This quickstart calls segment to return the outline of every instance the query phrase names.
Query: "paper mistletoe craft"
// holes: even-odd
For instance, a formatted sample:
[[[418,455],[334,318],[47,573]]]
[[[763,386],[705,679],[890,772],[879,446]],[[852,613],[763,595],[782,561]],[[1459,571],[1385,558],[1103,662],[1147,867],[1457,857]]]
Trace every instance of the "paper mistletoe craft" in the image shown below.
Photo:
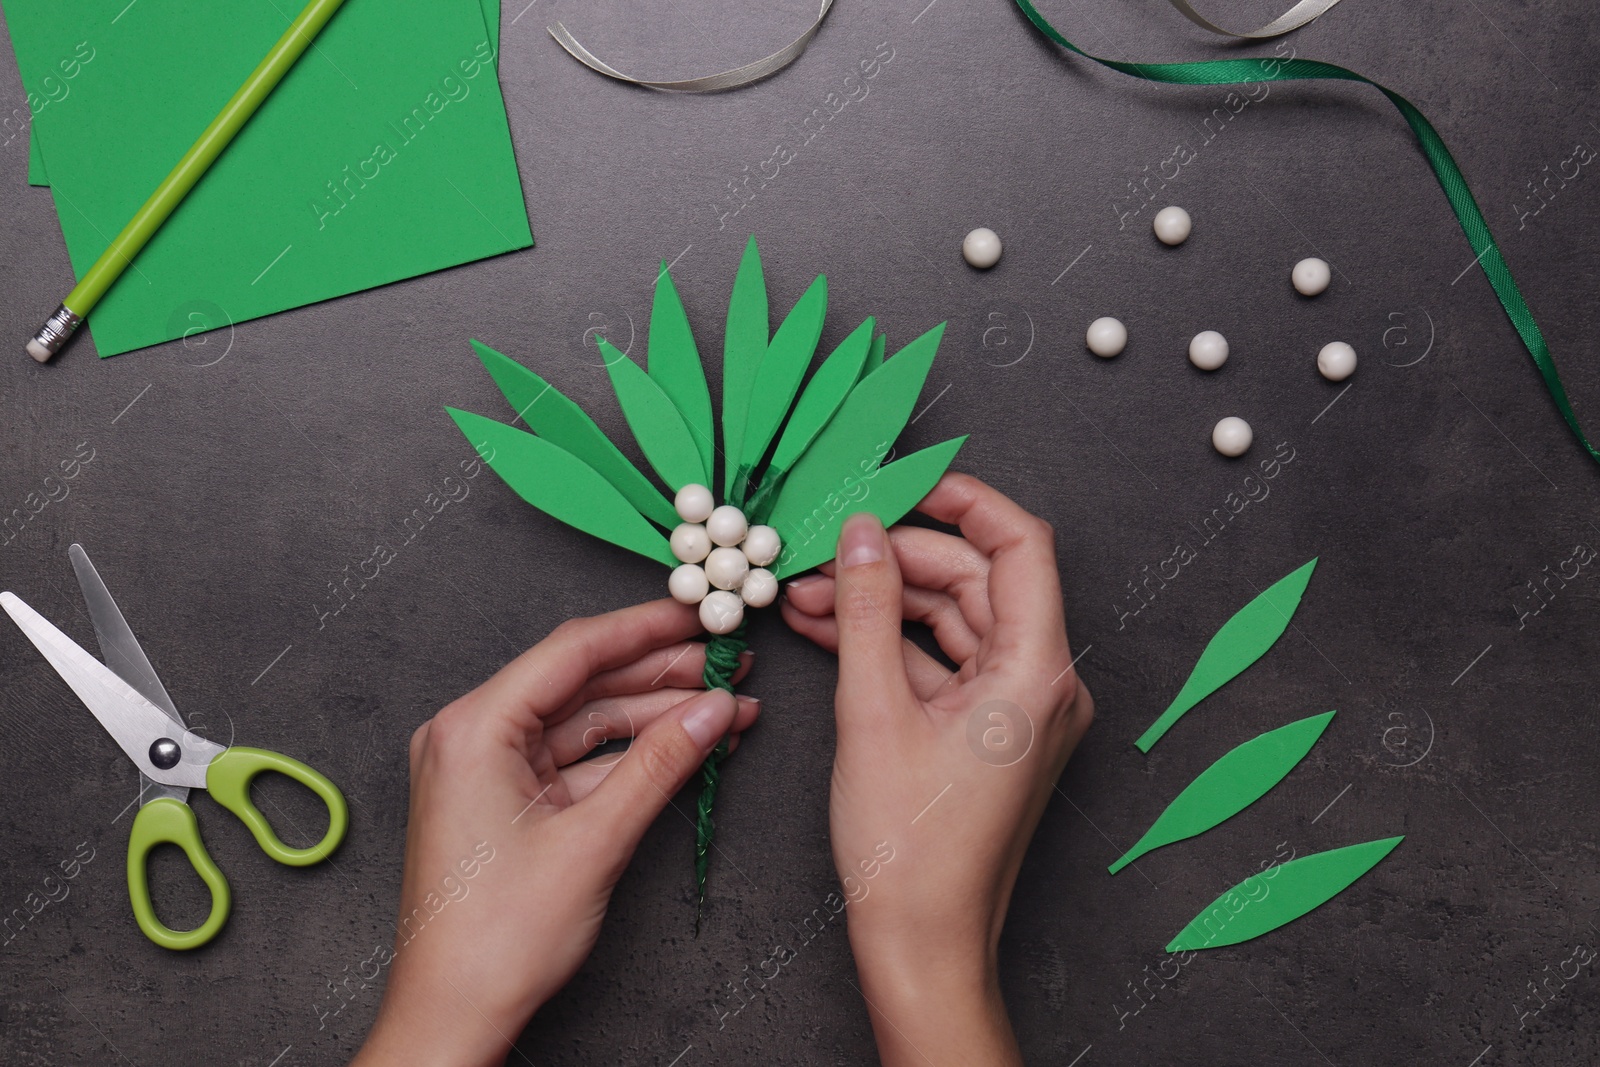
[[[773,602],[779,581],[832,560],[842,522],[852,513],[872,512],[887,526],[905,515],[934,487],[965,440],[962,436],[885,463],[912,412],[944,332],[942,323],[885,359],[885,340],[870,317],[845,337],[805,380],[821,338],[827,301],[826,278],[819,275],[774,332],[770,332],[767,289],[756,241],[750,238],[734,280],[724,328],[720,435],[696,339],[665,262],[657,279],[644,368],[602,339],[598,343],[625,420],[658,483],[639,470],[581,408],[533,371],[474,340],[477,354],[526,430],[454,408],[446,409],[488,465],[526,502],[569,525],[673,568],[665,581],[672,597],[697,606],[709,633],[704,684],[728,689],[744,639],[744,612]],[[695,859],[698,900],[703,905],[719,764],[728,749],[724,740],[703,764]]]

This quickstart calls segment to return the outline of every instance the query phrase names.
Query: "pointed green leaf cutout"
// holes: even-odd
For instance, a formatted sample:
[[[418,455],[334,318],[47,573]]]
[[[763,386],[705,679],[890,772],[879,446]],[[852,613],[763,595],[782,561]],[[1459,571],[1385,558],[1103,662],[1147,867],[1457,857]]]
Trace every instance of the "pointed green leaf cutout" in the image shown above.
[[[603,338],[596,339],[625,418],[647,460],[674,494],[686,484],[706,484],[710,481],[693,435],[676,406],[656,382],[639,366]]]
[[[1286,776],[1311,749],[1336,713],[1332,711],[1295,722],[1258,736],[1230,750],[1197,776],[1168,806],[1133,847],[1108,868],[1113,875],[1134,860],[1159,847],[1201,834],[1246,809]]]
[[[545,439],[470,412],[449,407],[445,408],[478,453],[513,490],[528,503],[564,523],[669,566],[677,565],[666,538],[637,512],[622,494],[586,463]]]
[[[860,373],[863,378],[882,365],[885,357],[886,343],[886,334],[879,334],[873,341],[868,353],[866,361]]]
[[[1285,630],[1300,601],[1317,561],[1313,559],[1281,579],[1243,607],[1212,637],[1181,690],[1171,704],[1134,744],[1146,753],[1180,717],[1206,697],[1243,671],[1268,651]]]
[[[648,338],[647,370],[650,377],[674,403],[695,439],[707,477],[705,484],[710,485],[709,475],[714,469],[715,443],[711,399],[700,357],[685,310],[664,260],[656,285]]]
[[[819,367],[801,395],[785,428],[750,509],[754,521],[763,521],[777,498],[777,493],[787,472],[819,435],[857,382],[863,363],[870,350],[874,320],[870,317],[837,346]]]
[[[743,441],[747,410],[755,377],[768,347],[769,337],[768,301],[761,262],[755,238],[750,236],[737,272],[729,304],[724,337],[722,419],[725,466],[724,477],[724,500],[733,503],[732,492]]]
[[[827,303],[826,277],[819,275],[798,301],[775,333],[757,370],[748,399],[746,421],[730,499],[746,499],[749,477],[759,463],[791,407],[820,340]],[[730,451],[729,462],[735,462],[735,457]]]
[[[907,422],[937,350],[945,324],[940,324],[903,348],[879,370],[858,382],[828,425],[795,464],[779,494],[769,520],[787,542],[786,529],[799,527],[831,498],[843,498],[855,482],[875,470]]]
[[[1270,932],[1302,916],[1330,900],[1387,856],[1403,839],[1403,835],[1309,855],[1282,865],[1270,876],[1254,875],[1221,895],[1194,918],[1166,948],[1167,952],[1214,948],[1240,943]]]
[[[874,513],[886,527],[891,525],[910,511],[933,489],[967,438],[963,436],[927,448],[868,473],[842,487],[838,496],[841,503],[836,512],[823,500],[812,513],[800,516],[788,527],[778,527],[784,548],[773,572],[781,580],[826,562],[834,557],[840,529],[849,515],[864,511]],[[866,486],[865,492],[858,501],[848,498],[857,486]]]
[[[673,507],[578,405],[525,366],[473,339],[472,344],[478,356],[517,415],[524,420],[534,433],[580,460],[604,478],[642,515],[670,530],[680,521]]]

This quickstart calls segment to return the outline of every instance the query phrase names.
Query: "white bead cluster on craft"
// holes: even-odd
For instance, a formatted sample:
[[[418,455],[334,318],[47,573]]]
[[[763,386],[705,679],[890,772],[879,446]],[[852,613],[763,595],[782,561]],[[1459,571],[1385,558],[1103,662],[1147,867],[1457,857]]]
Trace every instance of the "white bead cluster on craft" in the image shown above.
[[[668,542],[675,558],[681,561],[668,578],[669,595],[680,602],[699,606],[700,622],[712,634],[727,634],[741,625],[745,606],[764,607],[775,601],[779,587],[775,575],[766,568],[778,558],[783,545],[774,527],[763,525],[750,526],[741,509],[731,505],[715,506],[710,488],[693,483],[680,489],[673,504],[683,522],[674,529]]]

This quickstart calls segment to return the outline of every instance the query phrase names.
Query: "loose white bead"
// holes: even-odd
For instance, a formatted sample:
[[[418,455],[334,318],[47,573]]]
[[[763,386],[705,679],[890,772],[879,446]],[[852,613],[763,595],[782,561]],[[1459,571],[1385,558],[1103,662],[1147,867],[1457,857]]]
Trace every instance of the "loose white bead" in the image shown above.
[[[1317,367],[1322,376],[1330,381],[1337,382],[1344,380],[1354,373],[1357,363],[1357,356],[1353,347],[1346,343],[1336,341],[1325,345],[1319,352],[1317,358]]]
[[[711,592],[700,602],[699,615],[701,625],[712,634],[727,634],[737,628],[743,620],[744,605],[738,594],[721,590]]]
[[[1115,317],[1100,317],[1091,323],[1086,334],[1086,343],[1091,352],[1102,358],[1111,358],[1121,353],[1125,348],[1128,338],[1127,328]]]
[[[691,523],[705,523],[715,507],[713,494],[708,487],[691,483],[681,488],[675,496],[674,505],[678,515],[683,521]]]
[[[1252,428],[1242,419],[1237,417],[1225,417],[1215,425],[1212,434],[1212,442],[1217,451],[1225,456],[1236,457],[1248,450],[1253,440]]]
[[[1291,276],[1292,283],[1297,292],[1305,296],[1316,296],[1327,289],[1331,280],[1331,271],[1329,265],[1319,258],[1312,257],[1301,260],[1294,266]]]
[[[669,538],[669,545],[674,557],[684,563],[698,563],[706,558],[712,548],[711,541],[704,526],[692,523],[682,523],[675,528]]]
[[[996,232],[986,227],[982,227],[971,230],[962,241],[962,255],[971,266],[981,269],[987,269],[993,267],[1001,257],[1002,244]]]
[[[782,546],[778,533],[773,527],[765,525],[756,525],[749,529],[741,546],[745,555],[753,566],[764,567],[770,564],[778,557]]]
[[[1229,344],[1219,332],[1207,330],[1197,334],[1192,338],[1188,348],[1188,357],[1192,364],[1202,370],[1213,371],[1221,367],[1227,360],[1229,353]]]
[[[705,572],[710,583],[720,589],[736,589],[745,578],[749,570],[749,564],[743,552],[736,548],[728,547],[719,547],[711,551],[705,563]]]
[[[1173,246],[1181,244],[1191,235],[1192,223],[1189,215],[1182,207],[1170,206],[1158,211],[1153,220],[1153,230],[1158,239],[1166,245]]]
[[[778,591],[778,581],[771,572],[763,568],[755,568],[750,570],[740,588],[741,597],[745,603],[753,607],[764,607],[770,605],[776,598]]]
[[[703,600],[710,588],[708,579],[704,570],[698,564],[686,563],[678,566],[671,572],[668,585],[670,594],[675,600],[685,604],[698,604]]]
[[[720,546],[727,547],[736,546],[745,538],[747,531],[747,522],[742,510],[732,505],[722,505],[713,510],[706,523],[706,529],[712,542]]]

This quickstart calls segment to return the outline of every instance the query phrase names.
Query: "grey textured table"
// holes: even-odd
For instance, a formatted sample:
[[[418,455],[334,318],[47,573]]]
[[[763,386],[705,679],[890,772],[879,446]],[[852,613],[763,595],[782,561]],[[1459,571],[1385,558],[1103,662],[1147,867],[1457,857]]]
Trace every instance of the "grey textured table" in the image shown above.
[[[292,751],[330,774],[352,800],[352,832],[332,865],[292,871],[266,860],[231,816],[197,800],[203,830],[236,889],[233,919],[209,948],[180,956],[149,945],[131,922],[122,869],[134,777],[119,752],[16,631],[0,631],[0,909],[0,1059],[7,1063],[290,1064],[337,1063],[360,1042],[382,990],[352,977],[392,934],[406,817],[406,739],[418,723],[563,620],[659,595],[661,570],[540,517],[488,474],[462,480],[466,447],[441,405],[498,413],[500,401],[465,344],[473,335],[535,366],[624,435],[592,338],[641,354],[656,264],[667,258],[710,353],[744,236],[759,235],[777,307],[825,271],[833,298],[825,346],[870,313],[901,343],[942,319],[951,323],[908,444],[973,434],[958,462],[1056,523],[1071,633],[1100,716],[1060,783],[1023,870],[1003,943],[1003,983],[1029,1061],[1044,1064],[1592,1064],[1600,967],[1579,964],[1596,946],[1596,568],[1534,600],[1529,589],[1599,538],[1600,473],[1564,429],[1401,119],[1373,89],[1325,82],[1284,87],[1207,127],[1225,89],[1153,87],[1056,52],[1003,0],[842,2],[800,63],[760,86],[713,98],[633,91],[581,69],[543,33],[556,17],[621,69],[671,77],[708,72],[775,50],[814,14],[815,4],[512,3],[506,8],[501,75],[538,248],[102,362],[87,336],[45,368],[19,349],[71,280],[48,193],[26,188],[20,139],[0,153],[0,339],[0,486],[2,583],[89,641],[64,550],[87,545],[179,704],[206,733]],[[512,1061],[544,1064],[862,1064],[872,1053],[841,922],[813,941],[736,1016],[732,993],[835,887],[825,840],[833,663],[771,616],[752,625],[765,718],[727,769],[707,926],[692,937],[691,824],[669,811],[642,845],[592,960],[521,1038]],[[1600,16],[1573,3],[1346,3],[1301,34],[1240,50],[1195,31],[1160,0],[1046,6],[1079,44],[1116,57],[1168,60],[1289,51],[1359,69],[1418,102],[1460,159],[1592,428],[1600,431],[1594,292],[1600,195],[1587,168],[1532,214],[1529,186],[1599,139],[1593,47]],[[1175,974],[1161,947],[1203,905],[1264,861],[1396,834],[1407,839],[1379,868],[1315,915],[1257,941],[1200,955]],[[1104,868],[1193,775],[1242,738],[1332,706],[1341,710],[1323,741],[1282,786],[1225,827],[1108,878]],[[1293,628],[1261,663],[1191,715],[1147,758],[1132,747],[1232,608],[1315,554],[1322,560]],[[1156,172],[1181,144],[1198,154],[1124,229],[1128,182]],[[1106,363],[1083,351],[1084,326],[1102,313],[1130,324],[1128,352]],[[1331,338],[1354,343],[1363,362],[1347,389],[1316,376],[1314,352]],[[959,238],[976,224],[1001,232],[1006,258],[981,275],[958,259]],[[1310,303],[1289,291],[1288,267],[1314,253],[1336,266],[1332,290]],[[1209,327],[1233,343],[1227,367],[1203,376],[1182,358],[1187,337]],[[1195,236],[1178,250],[1155,244],[1147,220],[1166,201],[1194,214]],[[1234,462],[1210,449],[1209,426],[1232,413],[1255,426],[1254,450]],[[1135,614],[1131,590],[1186,541],[1197,554]],[[199,915],[199,887],[165,856],[155,875],[182,915]],[[1276,13],[1268,3],[1215,0],[1209,13],[1240,27]],[[375,579],[337,591],[381,543],[398,553]],[[46,877],[77,857],[76,877],[35,915]],[[313,815],[298,792],[266,785],[295,819]],[[877,51],[893,55],[864,87],[850,75]],[[23,100],[8,47],[0,99]],[[45,478],[75,456],[77,475],[45,496]],[[1293,456],[1264,481],[1261,460]]]

